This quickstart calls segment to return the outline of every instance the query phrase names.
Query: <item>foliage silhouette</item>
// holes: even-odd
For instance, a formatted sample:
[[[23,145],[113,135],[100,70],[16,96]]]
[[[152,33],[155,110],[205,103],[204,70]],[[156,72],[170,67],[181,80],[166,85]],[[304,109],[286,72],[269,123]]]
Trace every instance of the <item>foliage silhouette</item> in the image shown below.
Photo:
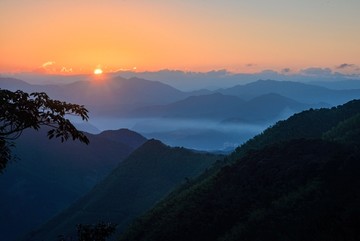
[[[116,224],[114,224],[109,222],[107,223],[102,222],[92,225],[88,224],[86,225],[82,224],[78,224],[77,227],[77,233],[78,241],[104,241],[114,233],[116,229]],[[67,238],[62,235],[60,235],[58,241],[67,241],[69,238]],[[70,240],[74,240],[71,236],[70,239]]]
[[[51,127],[47,134],[50,140],[55,137],[61,139],[61,143],[71,138],[75,140],[77,139],[86,144],[88,144],[89,140],[83,132],[77,130],[75,127],[66,116],[70,115],[77,116],[86,121],[88,120],[88,110],[82,105],[73,104],[51,99],[45,92],[37,93],[37,92],[29,94],[20,90],[14,92],[0,88],[0,173],[5,168],[7,164],[13,157],[11,154],[11,147],[14,146],[13,140],[17,139],[25,129],[31,128],[32,129],[39,130],[41,126],[46,126]]]

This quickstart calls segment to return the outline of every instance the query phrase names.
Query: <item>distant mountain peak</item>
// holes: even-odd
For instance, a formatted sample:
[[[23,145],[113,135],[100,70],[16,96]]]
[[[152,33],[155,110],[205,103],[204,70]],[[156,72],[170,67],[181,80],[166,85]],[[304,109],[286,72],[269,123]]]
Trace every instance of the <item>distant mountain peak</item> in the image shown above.
[[[159,140],[155,139],[151,139],[147,141],[137,150],[147,151],[145,150],[154,150],[154,148],[164,148],[169,147],[163,143]]]
[[[146,142],[147,139],[139,133],[132,131],[128,129],[122,128],[123,129],[113,130],[107,130],[100,133],[99,136],[105,139],[117,142],[131,146],[136,148]]]
[[[32,86],[28,83],[22,80],[14,78],[8,77],[0,77],[0,83],[1,89],[8,89],[13,90],[22,89],[24,86],[28,88]]]
[[[120,128],[122,129],[114,130],[107,130],[103,131],[98,135],[105,135],[109,136],[118,134],[129,135],[133,135],[142,136],[138,133],[125,128]]]
[[[296,103],[298,103],[298,102],[294,100],[284,96],[280,94],[271,92],[272,93],[267,93],[256,97],[250,100],[251,101],[252,101],[268,100],[268,101],[270,100],[275,101],[273,100],[282,101],[288,101]]]

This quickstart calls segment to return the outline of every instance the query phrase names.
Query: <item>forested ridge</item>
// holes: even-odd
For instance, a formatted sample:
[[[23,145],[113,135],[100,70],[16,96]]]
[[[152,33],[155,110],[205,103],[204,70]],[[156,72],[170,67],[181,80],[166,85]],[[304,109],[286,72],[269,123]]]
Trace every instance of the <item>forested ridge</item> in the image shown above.
[[[118,240],[293,240],[359,240],[360,220],[360,154],[358,141],[360,132],[360,101],[355,100],[335,108],[304,111],[276,124],[240,147],[228,159],[218,171],[214,171],[190,185],[173,193],[145,215],[139,218]]]

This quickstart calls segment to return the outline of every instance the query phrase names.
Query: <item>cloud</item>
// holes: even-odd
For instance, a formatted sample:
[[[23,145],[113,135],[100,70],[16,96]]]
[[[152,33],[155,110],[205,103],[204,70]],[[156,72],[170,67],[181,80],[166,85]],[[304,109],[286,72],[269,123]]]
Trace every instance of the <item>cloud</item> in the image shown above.
[[[289,68],[283,68],[281,71],[281,73],[287,73],[291,72],[291,69]]]
[[[270,69],[264,69],[266,70],[261,70],[263,71],[259,72],[259,74],[270,75],[275,75],[275,76],[279,74],[277,71]]]
[[[223,77],[229,75],[231,75],[231,72],[230,72],[225,69],[221,69],[219,70],[215,70],[207,72],[204,74],[208,77],[216,78]]]
[[[72,68],[70,68],[62,67],[61,72],[65,73],[69,73],[73,72]]]
[[[309,76],[331,76],[332,74],[332,70],[329,68],[322,68],[310,67],[312,68],[302,69],[300,72],[301,74]]]
[[[48,61],[42,64],[43,69],[44,68],[48,67],[49,66],[53,65],[56,63],[53,61]]]
[[[338,69],[342,69],[353,68],[357,66],[353,64],[352,64],[344,63],[336,67]]]
[[[33,70],[33,72],[38,73],[43,73],[43,74],[56,72],[57,71],[56,66],[56,62],[54,61],[48,61],[42,64],[37,69]]]
[[[244,66],[249,67],[255,67],[256,65],[257,64],[249,63]]]
[[[337,69],[343,69],[354,68],[357,66],[354,64],[349,64],[346,63],[342,64],[338,65],[340,66],[336,66]]]

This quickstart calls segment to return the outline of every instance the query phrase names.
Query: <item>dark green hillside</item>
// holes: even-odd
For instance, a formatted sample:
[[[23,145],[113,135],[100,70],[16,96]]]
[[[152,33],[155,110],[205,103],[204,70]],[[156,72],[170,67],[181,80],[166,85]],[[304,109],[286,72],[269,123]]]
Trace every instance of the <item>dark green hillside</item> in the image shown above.
[[[270,144],[291,139],[300,138],[321,138],[322,134],[339,124],[341,122],[351,117],[360,112],[360,100],[354,100],[342,105],[329,109],[325,108],[319,109],[311,109],[294,115],[284,121],[280,121],[273,126],[267,129],[261,134],[255,137],[236,149],[236,151],[232,154],[232,158],[235,159],[241,157],[249,150],[260,149]]]
[[[75,230],[76,225],[80,223],[87,224],[96,223],[100,221],[109,221],[118,224],[117,230],[120,231],[124,229],[130,221],[142,214],[179,185],[188,181],[201,173],[218,159],[222,158],[222,156],[194,152],[183,148],[171,148],[155,140],[150,140],[135,151],[123,162],[102,182],[95,187],[92,191],[82,198],[68,209],[60,214],[37,231],[28,236],[25,240],[55,240],[58,234],[63,234],[67,235]]]
[[[351,145],[353,145],[359,148],[360,146],[360,113],[344,121],[339,123],[336,127],[334,127],[323,135],[323,138],[329,140],[343,143]]]
[[[360,218],[360,152],[356,144],[359,139],[360,101],[353,101],[337,108],[306,111],[278,124],[239,149],[242,157],[211,175],[200,180],[191,186],[171,195],[144,216],[136,221],[119,239],[123,241],[160,240],[222,240],[226,241],[237,240],[287,240],[291,241],[316,240],[360,240]],[[247,148],[251,144],[257,148]]]

